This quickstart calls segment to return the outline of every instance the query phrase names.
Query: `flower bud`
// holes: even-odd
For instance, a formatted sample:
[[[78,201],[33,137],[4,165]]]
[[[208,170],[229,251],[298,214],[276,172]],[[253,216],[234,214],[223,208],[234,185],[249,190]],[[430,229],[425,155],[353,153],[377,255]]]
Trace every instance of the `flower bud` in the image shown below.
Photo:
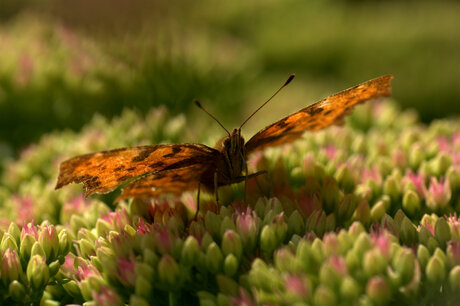
[[[292,214],[290,216],[288,220],[288,237],[292,237],[295,234],[299,235],[303,235],[305,232],[305,227],[304,220],[300,214],[298,210],[294,210]]]
[[[229,254],[234,254],[238,259],[241,258],[242,252],[243,251],[242,247],[242,243],[239,234],[237,233],[233,230],[229,229],[224,234],[221,245],[224,256],[226,256]]]
[[[411,250],[405,248],[400,251],[398,255],[393,257],[392,265],[394,269],[397,274],[400,281],[399,284],[403,286],[407,284],[413,279],[415,268],[415,259],[413,254]]]
[[[238,294],[239,285],[231,278],[221,274],[218,274],[216,277],[217,282],[220,292],[224,293],[225,294],[232,295],[234,296]]]
[[[439,211],[445,209],[448,204],[451,198],[451,190],[449,180],[443,181],[441,177],[439,183],[435,177],[432,177],[430,183],[427,194],[427,199],[426,203],[428,207],[433,211]]]
[[[1,246],[0,246],[2,251],[5,251],[9,249],[18,251],[18,246],[15,239],[12,235],[7,232],[5,232],[2,238],[1,242]]]
[[[142,297],[149,298],[152,291],[152,286],[151,281],[150,281],[141,275],[137,276],[136,275],[135,284],[135,294],[138,296]]]
[[[356,207],[358,204],[358,202],[356,198],[353,194],[346,194],[342,199],[339,204],[338,207],[337,218],[339,223],[345,222],[349,220],[352,217]]]
[[[185,265],[190,266],[196,264],[199,255],[201,251],[200,252],[200,247],[196,238],[192,236],[188,236],[184,244],[184,246],[182,250],[181,260]]]
[[[313,303],[314,305],[323,306],[336,305],[337,303],[337,298],[335,294],[331,289],[324,285],[321,284],[316,288],[313,299]]]
[[[450,286],[453,291],[457,291],[460,290],[460,267],[459,265],[455,265],[451,270],[449,274],[449,282]]]
[[[351,170],[348,165],[344,164],[340,166],[335,174],[335,179],[337,180],[338,184],[346,193],[350,193],[354,190],[356,183],[354,174]]]
[[[113,229],[110,223],[105,220],[101,218],[99,218],[96,223],[96,232],[99,237],[103,237],[107,236],[110,231],[113,230]]]
[[[225,275],[231,277],[236,274],[237,270],[238,272],[239,264],[238,260],[235,255],[231,254],[228,254],[225,258],[224,262],[224,266],[223,268]]]
[[[313,253],[313,251],[310,243],[305,240],[301,240],[298,245],[297,247],[296,254],[296,258],[303,269],[304,270],[310,273],[316,273],[316,272],[318,268],[318,263]]]
[[[32,247],[36,241],[34,237],[33,236],[29,234],[25,234],[22,238],[21,240],[20,247],[20,255],[21,259],[25,262],[28,262],[31,256]]]
[[[180,274],[179,267],[175,260],[171,256],[166,254],[160,260],[158,264],[158,273],[160,281],[165,284],[169,286],[177,286],[177,282]]]
[[[443,262],[438,258],[436,256],[432,256],[428,262],[426,268],[426,276],[427,278],[431,283],[438,284],[442,283],[445,280],[446,276],[445,266]]]
[[[391,297],[391,289],[387,282],[385,278],[379,275],[371,278],[368,282],[366,288],[366,292],[373,302],[377,304],[386,304],[389,300]]]
[[[414,216],[418,213],[420,212],[421,206],[419,197],[416,191],[412,190],[407,190],[404,194],[402,203],[402,207],[406,213],[410,216]]]
[[[338,205],[341,196],[338,184],[336,180],[332,178],[328,177],[326,177],[320,189],[320,192],[323,205],[323,208],[327,214],[329,214],[335,211]]]
[[[446,152],[441,152],[437,154],[437,156],[431,161],[430,165],[434,175],[436,176],[440,176],[445,174],[452,163],[452,157]]]
[[[77,283],[73,280],[69,280],[68,282],[64,282],[62,285],[65,291],[72,297],[77,298],[81,297],[81,294],[80,289]]]
[[[371,208],[370,213],[370,218],[372,222],[376,222],[380,220],[385,215],[386,211],[385,203],[383,201],[379,201]]]
[[[66,229],[62,229],[64,230],[61,230],[58,236],[59,242],[59,256],[63,257],[67,255],[69,252],[72,246],[72,241],[70,235]]]
[[[48,225],[41,227],[41,229],[39,235],[38,240],[41,246],[42,246],[46,256],[47,261],[52,261],[56,259],[58,255],[59,251],[59,240],[58,235],[53,225]]]
[[[265,225],[262,229],[260,237],[260,248],[267,253],[270,254],[274,251],[277,246],[277,241],[275,233],[271,226],[267,225]]]
[[[8,292],[12,297],[15,301],[20,302],[24,302],[24,299],[26,295],[26,291],[24,285],[22,284],[17,280],[13,280],[9,285],[8,290]]]
[[[46,257],[45,253],[43,249],[43,248],[38,241],[34,243],[31,250],[31,256],[38,255],[44,257]]]
[[[441,246],[445,246],[447,242],[451,239],[451,233],[450,228],[445,218],[439,218],[436,222],[434,232],[434,236]]]
[[[8,229],[8,233],[14,238],[17,245],[19,245],[21,236],[21,231],[15,222],[11,222],[9,227]]]
[[[364,271],[368,277],[379,274],[383,273],[387,267],[387,263],[385,259],[378,248],[373,248],[365,253],[363,259],[363,267]]]
[[[47,284],[50,276],[49,274],[49,270],[48,266],[44,257],[39,255],[33,255],[30,260],[27,267],[27,278],[31,287],[36,290],[42,290]]]
[[[364,200],[360,202],[360,203],[356,209],[353,217],[356,221],[360,221],[363,224],[368,224],[370,220],[370,209],[369,205],[367,201]]]
[[[73,232],[76,233],[82,228],[88,228],[87,222],[86,221],[83,217],[79,215],[73,214],[70,219],[70,226]]]
[[[205,226],[206,228],[212,236],[212,237],[216,238],[220,236],[220,232],[221,218],[217,215],[211,211],[208,211],[205,216]]]
[[[91,242],[85,239],[81,239],[79,242],[79,243],[81,254],[84,258],[88,258],[91,256],[95,255],[95,251],[94,246]]]
[[[8,287],[9,283],[22,277],[23,273],[21,264],[19,258],[17,254],[17,250],[7,249],[4,253],[0,264],[0,273],[2,282],[5,287]]]
[[[395,204],[399,198],[401,193],[400,186],[397,181],[393,176],[388,176],[385,180],[383,188],[383,192],[388,195],[389,195],[391,199]]]
[[[206,263],[207,267],[210,272],[215,274],[219,272],[221,268],[223,261],[223,256],[221,251],[217,244],[213,241],[208,247],[206,253]]]
[[[404,217],[401,223],[400,232],[400,238],[402,242],[403,243],[410,246],[415,244],[418,240],[418,234],[413,224],[408,217]]]
[[[349,302],[351,304],[352,301],[356,301],[361,293],[361,288],[357,282],[350,276],[346,275],[343,279],[340,285],[340,295],[344,300]]]

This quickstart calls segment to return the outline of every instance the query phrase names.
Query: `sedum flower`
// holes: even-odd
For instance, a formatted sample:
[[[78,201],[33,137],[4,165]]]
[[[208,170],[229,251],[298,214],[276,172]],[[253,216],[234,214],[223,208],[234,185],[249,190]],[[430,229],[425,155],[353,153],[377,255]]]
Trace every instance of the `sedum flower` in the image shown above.
[[[15,280],[20,280],[23,276],[23,272],[19,257],[17,251],[18,250],[8,249],[3,253],[1,260],[0,273],[2,282],[5,287],[8,287],[9,283]]]
[[[430,210],[435,211],[439,211],[445,209],[451,198],[451,193],[450,184],[448,179],[444,180],[442,177],[439,181],[435,177],[431,177],[430,184],[426,193],[427,205]]]
[[[27,268],[27,278],[32,288],[38,290],[42,290],[48,283],[49,277],[50,279],[50,274],[48,266],[46,263],[46,259],[42,256],[38,255],[33,255],[29,261]]]

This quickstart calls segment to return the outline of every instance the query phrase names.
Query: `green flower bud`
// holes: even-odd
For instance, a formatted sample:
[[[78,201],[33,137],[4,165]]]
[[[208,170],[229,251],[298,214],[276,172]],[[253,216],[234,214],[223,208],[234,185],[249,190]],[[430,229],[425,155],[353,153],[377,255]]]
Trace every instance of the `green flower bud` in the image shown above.
[[[368,250],[372,248],[372,243],[368,234],[364,232],[359,235],[353,247],[353,251],[357,252],[357,255],[362,256]]]
[[[22,285],[18,280],[13,280],[10,284],[9,283],[8,292],[15,301],[20,302],[24,302],[24,299],[26,295],[26,291],[24,285]]]
[[[343,271],[341,271],[329,261],[327,261],[327,262],[321,265],[319,272],[319,281],[321,285],[324,285],[328,287],[334,291],[334,292],[338,290],[340,286],[341,280],[342,282]],[[339,261],[339,259],[336,260]],[[335,256],[334,259],[335,261]]]
[[[305,240],[301,240],[298,245],[297,247],[296,254],[296,258],[297,260],[304,270],[310,273],[316,273],[319,267],[318,263],[314,254],[310,243]]]
[[[113,229],[110,223],[105,220],[101,218],[99,218],[96,223],[96,232],[99,237],[106,237],[111,230],[113,230]],[[145,207],[145,204],[144,205]]]
[[[15,280],[22,278],[23,273],[21,264],[19,258],[17,254],[17,250],[7,249],[4,253],[0,265],[0,270],[1,280],[4,286],[8,287],[9,283]]]
[[[292,214],[290,216],[288,220],[288,237],[292,237],[295,234],[299,235],[303,235],[305,232],[305,227],[304,220],[300,214],[298,210],[294,210]]]
[[[353,222],[351,226],[350,226],[348,231],[351,236],[352,239],[354,239],[358,238],[361,234],[361,233],[365,232],[364,226],[358,221],[354,221],[356,222]]]
[[[410,219],[406,217],[402,220],[400,230],[400,240],[405,244],[411,246],[409,245],[414,245],[418,240],[418,234],[416,229]]]
[[[351,303],[352,301],[356,301],[360,295],[361,293],[361,288],[357,282],[350,276],[346,275],[343,279],[340,285],[340,295],[342,299]]]
[[[36,290],[41,290],[47,285],[50,275],[48,266],[44,257],[39,255],[33,255],[30,260],[27,267],[27,278],[31,287]]]
[[[388,176],[385,181],[384,184],[383,190],[385,194],[389,195],[391,198],[392,202],[396,203],[399,198],[401,194],[400,185],[397,180],[392,176]]]
[[[241,240],[239,234],[237,233],[233,230],[227,230],[224,234],[222,241],[222,249],[224,256],[228,255],[229,254],[234,254],[239,260],[241,257],[243,249]]]
[[[214,242],[213,238],[211,236],[207,231],[203,236],[201,242],[201,247],[202,251],[206,252],[206,251],[211,243]]]
[[[31,256],[31,251],[33,246],[36,241],[34,237],[33,236],[29,234],[25,234],[22,238],[21,240],[20,247],[20,256],[21,258],[24,262],[28,262]]]
[[[82,216],[74,214],[74,215],[71,216],[70,221],[70,226],[73,232],[76,233],[82,228],[87,228],[89,227],[86,222],[86,221]]]
[[[356,207],[357,207],[358,203],[357,199],[356,198],[353,194],[346,194],[342,199],[339,204],[338,207],[337,218],[339,223],[342,223],[347,221],[352,217]]]
[[[160,260],[158,264],[158,272],[159,280],[166,285],[171,286],[177,286],[177,284],[180,272],[179,270],[179,266],[174,259],[170,256],[166,254]]]
[[[225,258],[224,262],[224,266],[223,268],[225,275],[229,276],[230,277],[234,276],[238,270],[239,266],[239,264],[238,260],[235,255],[231,254],[228,254]]]
[[[181,260],[185,265],[190,266],[195,265],[198,259],[198,257],[201,252],[199,244],[195,237],[191,236],[188,236],[185,242],[183,247],[181,256]]]
[[[386,211],[385,203],[382,201],[378,201],[372,208],[370,211],[370,218],[372,222],[376,222],[380,220],[385,215]]]
[[[293,272],[297,271],[297,267],[295,257],[291,250],[286,247],[283,247],[275,252],[274,257],[274,261],[275,267],[279,270],[283,272]]]
[[[421,146],[413,146],[409,152],[409,164],[412,169],[417,169],[420,165],[425,159],[425,154]]]
[[[309,232],[313,232],[317,234],[319,236],[323,235],[323,234],[325,230],[326,220],[326,216],[323,210],[315,210],[308,218],[306,222],[306,230]]]
[[[421,206],[419,197],[416,191],[412,190],[407,190],[404,195],[403,197],[402,206],[405,212],[410,216],[414,216],[418,213],[420,212]]]
[[[329,214],[335,211],[340,201],[341,195],[339,187],[337,182],[334,178],[326,177],[320,189],[320,192],[323,205],[323,208],[327,214]]]
[[[316,288],[313,299],[313,303],[314,305],[323,306],[329,306],[336,305],[337,303],[337,298],[335,294],[331,289],[324,285],[321,284]]]
[[[450,228],[445,218],[439,218],[436,222],[434,232],[436,240],[438,241],[441,246],[445,246],[447,242],[451,239],[451,233]]]
[[[59,238],[54,226],[52,225],[48,225],[41,227],[39,234],[38,241],[42,247],[45,253],[47,261],[52,261],[56,259],[59,253]]]
[[[346,193],[352,193],[354,189],[356,184],[355,177],[354,173],[351,170],[348,165],[344,164],[340,166],[335,174],[335,179],[337,180],[338,184],[342,190],[343,189]]]
[[[368,224],[370,220],[370,209],[369,205],[367,201],[364,200],[360,202],[354,213],[353,217],[356,221],[360,221],[363,224]]]
[[[68,282],[64,282],[62,285],[64,289],[71,297],[76,298],[80,298],[81,296],[80,288],[79,287],[75,280],[69,280]]]
[[[208,247],[206,253],[206,265],[209,271],[214,274],[218,273],[221,269],[223,261],[223,256],[221,251],[217,244],[213,241]]]
[[[359,269],[361,265],[361,261],[358,255],[358,252],[354,250],[352,250],[347,253],[345,257],[345,261],[348,271],[350,271],[350,273],[354,273],[357,269]]]
[[[449,282],[451,289],[455,291],[460,290],[460,267],[459,265],[455,265],[451,270],[449,274]]]
[[[8,250],[9,249],[18,251],[18,246],[16,242],[16,240],[12,235],[7,232],[3,235],[1,243],[1,250],[4,251]]]
[[[85,239],[81,239],[79,242],[80,250],[81,250],[81,254],[84,258],[88,258],[91,256],[95,255],[95,251],[94,246],[91,242]]]
[[[454,167],[452,166],[447,170],[446,177],[449,182],[450,182],[450,186],[452,190],[453,191],[458,190],[460,187],[460,170],[458,167]]]
[[[432,256],[428,262],[427,264],[425,273],[427,278],[431,283],[438,284],[442,283],[445,280],[446,276],[445,266],[444,263],[435,256]]]
[[[364,271],[368,277],[379,274],[383,274],[387,267],[387,262],[383,256],[378,248],[375,248],[368,251],[364,254],[363,261],[363,267]]]
[[[325,232],[331,232],[335,230],[336,228],[336,220],[334,212],[326,217],[325,224]]]
[[[20,243],[21,234],[21,230],[19,228],[16,223],[12,222],[11,222],[9,227],[8,229],[8,233],[14,238],[17,245],[21,244]]]
[[[67,230],[66,229],[62,229],[64,230],[61,230],[58,236],[59,242],[59,256],[61,256],[63,257],[67,255],[70,250],[72,246],[72,241]]]
[[[275,233],[271,226],[267,225],[265,225],[262,229],[260,237],[260,248],[267,253],[270,254],[274,251],[277,246],[277,241]]]
[[[55,274],[59,271],[61,264],[60,266],[59,260],[57,260],[49,264],[49,269],[50,275],[51,277],[55,275],[57,275]]]
[[[387,282],[385,278],[379,275],[371,278],[368,282],[366,286],[366,293],[371,299],[374,303],[379,304],[385,304],[390,300],[391,296],[391,289]]]
[[[424,270],[430,259],[430,252],[423,244],[419,244],[418,248],[417,249],[417,258],[421,269]]]
[[[447,257],[443,250],[439,248],[436,248],[433,254],[433,256],[437,257],[438,259],[442,261],[444,265],[447,265],[448,261]]]
[[[130,297],[129,301],[129,305],[138,306],[147,306],[152,305],[148,302],[148,298],[147,300],[139,296],[132,294]]]
[[[437,154],[437,156],[431,161],[430,165],[434,175],[439,177],[440,176],[445,174],[452,163],[452,159],[450,155],[446,152],[441,152]]]
[[[150,281],[141,275],[140,276],[136,276],[135,285],[135,294],[140,297],[143,297],[147,299],[151,297],[150,296],[152,291],[152,285],[151,281]]]
[[[231,217],[227,216],[225,216],[222,221],[221,224],[220,229],[220,233],[221,237],[227,230],[231,230],[235,231],[236,229],[236,227]]]
[[[414,255],[410,249],[402,248],[398,255],[393,257],[392,265],[394,269],[397,274],[400,281],[399,284],[404,285],[408,284],[413,278],[415,269],[415,259]]]
[[[34,243],[31,250],[31,256],[38,255],[44,257],[46,257],[45,253],[43,249],[43,248],[38,241]]]
[[[220,238],[220,233],[221,219],[219,216],[214,213],[210,211],[208,211],[205,216],[205,226],[208,231],[212,236],[213,238],[218,239],[219,236]]]
[[[239,285],[232,279],[231,278],[224,275],[218,274],[216,277],[217,283],[220,291],[225,294],[236,296],[238,293]]]

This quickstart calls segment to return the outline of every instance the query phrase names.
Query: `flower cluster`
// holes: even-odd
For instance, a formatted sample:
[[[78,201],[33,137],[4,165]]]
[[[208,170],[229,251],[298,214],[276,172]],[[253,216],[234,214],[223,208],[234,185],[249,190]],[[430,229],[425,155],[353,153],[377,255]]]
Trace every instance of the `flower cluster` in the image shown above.
[[[29,223],[20,228],[13,223],[2,232],[1,290],[4,301],[15,300],[20,296],[50,304],[62,302],[107,305],[167,303],[174,304],[244,305],[305,303],[319,305],[389,304],[419,301],[425,303],[454,299],[460,287],[460,169],[460,121],[439,121],[425,127],[418,124],[412,113],[403,113],[396,118],[397,109],[391,104],[363,105],[345,128],[333,128],[313,134],[291,145],[266,150],[249,157],[250,171],[267,170],[267,174],[248,181],[246,191],[245,183],[219,188],[219,205],[212,195],[201,194],[199,217],[194,218],[197,204],[193,193],[185,193],[180,197],[166,196],[158,199],[125,201],[112,208],[109,196],[89,200],[80,197],[81,186],[50,192],[53,176],[40,161],[46,161],[56,166],[63,157],[118,145],[120,132],[132,124],[131,133],[139,133],[127,144],[137,144],[146,136],[156,140],[177,139],[184,124],[182,117],[164,121],[162,126],[156,125],[165,113],[161,110],[152,111],[143,122],[129,112],[111,124],[97,118],[76,143],[76,135],[57,135],[43,140],[47,149],[31,148],[20,161],[9,165],[2,179],[6,186],[0,195],[5,204],[1,210],[22,221],[50,219],[58,226],[45,221],[39,227]],[[106,129],[104,135],[94,131]],[[245,192],[248,202],[242,201]]]

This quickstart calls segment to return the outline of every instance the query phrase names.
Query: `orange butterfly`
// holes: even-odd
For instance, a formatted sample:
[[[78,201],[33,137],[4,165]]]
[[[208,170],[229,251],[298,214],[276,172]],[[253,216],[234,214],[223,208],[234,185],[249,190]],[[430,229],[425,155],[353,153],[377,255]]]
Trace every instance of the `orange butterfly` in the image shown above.
[[[108,193],[127,181],[132,180],[123,189],[116,201],[128,198],[150,198],[165,193],[180,193],[198,188],[198,201],[201,184],[210,192],[215,191],[217,201],[217,187],[245,181],[265,171],[249,174],[246,161],[249,154],[266,147],[284,144],[296,140],[307,130],[316,131],[343,122],[343,118],[350,113],[354,105],[375,98],[391,96],[390,83],[394,76],[388,75],[374,79],[348,89],[324,99],[282,119],[264,128],[246,142],[241,135],[241,127],[261,108],[267,103],[285,86],[293,79],[295,75],[291,75],[280,89],[251,115],[243,123],[239,128],[230,132],[224,128],[228,134],[213,148],[200,144],[171,144],[143,146],[102,151],[74,157],[61,163],[56,189],[71,183],[83,183],[86,189],[86,196],[96,193]],[[210,115],[223,127],[221,123],[196,101],[197,105]]]

